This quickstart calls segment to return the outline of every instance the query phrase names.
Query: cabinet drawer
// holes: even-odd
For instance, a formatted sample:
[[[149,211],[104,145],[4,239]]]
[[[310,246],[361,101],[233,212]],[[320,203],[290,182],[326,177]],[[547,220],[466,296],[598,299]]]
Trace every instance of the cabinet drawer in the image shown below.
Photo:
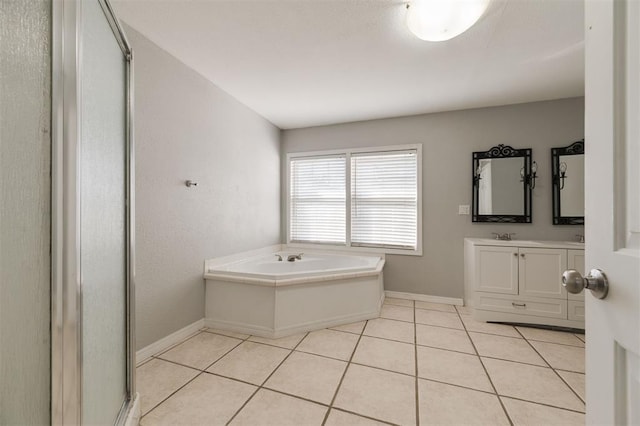
[[[585,321],[585,305],[584,301],[568,300],[568,319],[572,320]]]
[[[559,299],[525,299],[517,297],[497,297],[494,295],[486,295],[481,293],[477,293],[476,309],[504,312],[535,316],[567,319],[567,301]]]

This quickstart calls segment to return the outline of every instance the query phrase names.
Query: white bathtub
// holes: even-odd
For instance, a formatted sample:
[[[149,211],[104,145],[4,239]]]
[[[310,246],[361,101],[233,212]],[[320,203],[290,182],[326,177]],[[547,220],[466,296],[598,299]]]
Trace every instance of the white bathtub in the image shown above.
[[[384,259],[379,256],[365,256],[319,253],[303,253],[300,260],[296,260],[291,262],[287,260],[287,256],[299,254],[301,252],[283,251],[256,256],[228,263],[209,265],[205,274],[205,278],[237,278],[241,281],[258,283],[268,285],[284,285],[305,282],[314,277],[325,279],[336,276],[343,278],[350,276],[364,275],[364,273],[375,274],[380,272],[384,264]],[[278,256],[283,259],[278,261]]]
[[[321,252],[305,252],[300,260],[289,262],[286,256],[300,252],[278,247],[206,261],[204,277],[206,281],[206,315],[205,322],[208,327],[217,328],[265,337],[276,338],[296,333],[344,324],[378,317],[384,296],[383,287],[383,269],[385,261],[383,256],[340,254]],[[276,254],[284,259],[278,262]]]

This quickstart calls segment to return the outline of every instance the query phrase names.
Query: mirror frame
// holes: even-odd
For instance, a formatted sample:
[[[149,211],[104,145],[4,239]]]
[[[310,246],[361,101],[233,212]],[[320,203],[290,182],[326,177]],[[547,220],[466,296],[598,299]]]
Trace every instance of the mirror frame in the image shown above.
[[[559,170],[560,166],[560,156],[577,155],[584,155],[584,139],[570,144],[569,146],[551,149],[552,161],[552,181],[553,185],[552,190],[552,203],[553,225],[584,225],[584,216],[561,216],[561,202],[560,198],[561,194],[560,189],[560,174]]]
[[[532,168],[532,149],[515,149],[510,146],[500,144],[487,151],[473,152],[472,166],[473,186],[473,205],[472,222],[509,223],[532,223],[532,218],[531,210],[532,200],[531,176]],[[524,211],[524,215],[479,215],[479,191],[478,178],[476,174],[480,159],[515,158],[520,157],[524,158],[525,176],[523,180],[523,191],[522,195],[523,199]]]

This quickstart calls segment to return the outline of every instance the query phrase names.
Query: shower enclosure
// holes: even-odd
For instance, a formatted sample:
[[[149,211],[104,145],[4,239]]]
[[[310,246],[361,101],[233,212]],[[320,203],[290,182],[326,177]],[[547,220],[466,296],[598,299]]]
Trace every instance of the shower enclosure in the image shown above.
[[[53,139],[52,180],[52,422],[63,424],[122,424],[131,412],[134,396],[133,291],[133,176],[132,111],[132,50],[107,0],[53,0],[53,30],[52,133]]]
[[[3,0],[0,14],[0,190],[0,424],[116,424],[135,423],[133,295],[134,264],[132,102],[132,52],[107,0]]]

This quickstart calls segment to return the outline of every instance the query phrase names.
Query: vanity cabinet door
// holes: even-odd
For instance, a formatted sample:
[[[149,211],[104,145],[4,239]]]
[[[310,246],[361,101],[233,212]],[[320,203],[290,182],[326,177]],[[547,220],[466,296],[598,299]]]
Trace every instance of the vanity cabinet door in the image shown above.
[[[576,270],[583,276],[587,275],[587,271],[585,271],[585,254],[584,250],[568,250],[568,269],[572,269]],[[585,292],[583,291],[577,294],[568,293],[568,299],[578,301],[584,301]],[[584,309],[584,306],[581,308]]]
[[[482,246],[476,246],[474,251],[475,265],[475,282],[477,291],[507,294],[518,294],[518,248],[512,247]]]
[[[542,297],[566,299],[567,295],[566,291],[563,287],[561,281],[562,273],[566,270],[567,264],[567,249],[553,249],[519,248],[519,292],[520,296]]]

